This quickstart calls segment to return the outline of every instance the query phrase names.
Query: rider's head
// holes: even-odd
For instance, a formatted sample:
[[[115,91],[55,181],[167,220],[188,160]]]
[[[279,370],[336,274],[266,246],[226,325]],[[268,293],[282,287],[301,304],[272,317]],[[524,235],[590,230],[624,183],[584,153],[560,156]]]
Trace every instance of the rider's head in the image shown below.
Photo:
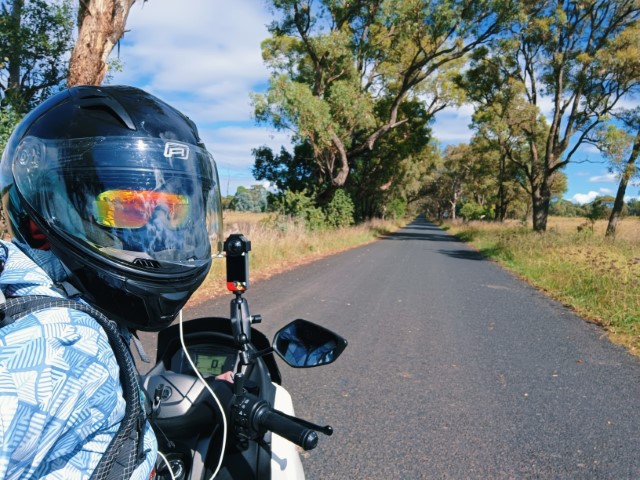
[[[116,320],[130,327],[145,330],[159,330],[170,323],[204,279],[210,267],[212,255],[219,253],[221,246],[221,209],[218,179],[214,161],[201,142],[194,123],[170,106],[144,91],[128,87],[83,87],[73,87],[49,99],[26,116],[14,131],[4,151],[0,171],[3,205],[8,225],[16,241],[28,248],[39,247],[38,229],[43,233],[51,249],[67,270],[69,281],[90,301]]]

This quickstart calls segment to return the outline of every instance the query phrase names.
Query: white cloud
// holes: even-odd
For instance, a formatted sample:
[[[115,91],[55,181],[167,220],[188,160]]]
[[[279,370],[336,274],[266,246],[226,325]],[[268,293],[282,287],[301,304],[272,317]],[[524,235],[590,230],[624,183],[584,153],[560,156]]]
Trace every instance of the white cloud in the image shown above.
[[[174,89],[183,90],[192,87],[210,85],[212,80],[225,81],[231,80],[252,81],[265,77],[266,71],[261,59],[260,42],[268,36],[266,25],[270,20],[270,15],[253,2],[230,2],[222,0],[193,0],[179,7],[177,2],[170,0],[154,0],[143,4],[133,6],[127,22],[127,32],[124,38],[122,51],[127,67],[126,75],[138,79],[141,72],[152,75],[150,85],[157,88],[170,90]],[[135,48],[128,49],[127,44],[134,44]]]
[[[598,156],[599,158],[602,154],[601,151],[595,145],[587,143],[583,143],[580,147],[580,152],[584,154],[594,154]]]
[[[199,125],[203,122],[222,121],[251,121],[249,93],[264,85],[269,76],[262,60],[260,42],[269,36],[266,26],[271,20],[271,15],[254,2],[231,2],[220,0],[195,0],[180,4],[172,0],[152,0],[154,1],[133,5],[127,23],[127,31],[120,47],[120,58],[124,65],[123,71],[115,73],[112,83],[128,84],[142,88],[170,103],[189,116]]]
[[[543,116],[544,116],[550,121],[552,118],[554,106],[553,98],[549,96],[541,95],[538,98],[538,102],[537,104],[539,109]]]
[[[435,121],[433,128],[433,134],[441,143],[445,144],[452,143],[469,142],[473,134],[469,127],[471,121],[471,117],[473,113],[473,106],[469,105],[465,105],[460,107],[448,107],[436,114]]]
[[[585,194],[577,194],[573,195],[572,200],[576,203],[580,204],[584,204],[592,202],[594,199],[600,195],[600,193],[595,191],[590,191],[589,193]]]
[[[281,146],[291,150],[289,136],[283,133],[270,131],[266,129],[257,127],[251,128],[246,128],[229,126],[220,128],[201,131],[201,135],[209,151],[213,154],[219,169],[245,170],[249,171],[253,164],[254,160],[251,154],[252,149],[265,145],[269,147],[276,153],[280,151]]]
[[[618,180],[618,175],[614,173],[606,173],[608,174],[593,176],[589,178],[589,183],[610,183],[617,182]]]
[[[601,188],[596,191],[590,191],[585,194],[580,193],[573,195],[572,199],[575,203],[584,204],[592,202],[596,198],[600,196],[609,195],[609,196],[613,194],[613,190],[608,188]]]

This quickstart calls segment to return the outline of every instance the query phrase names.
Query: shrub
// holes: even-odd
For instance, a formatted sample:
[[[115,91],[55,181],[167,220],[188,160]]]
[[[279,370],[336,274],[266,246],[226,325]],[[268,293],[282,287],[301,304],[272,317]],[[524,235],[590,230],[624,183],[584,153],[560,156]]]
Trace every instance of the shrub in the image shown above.
[[[355,207],[353,202],[344,190],[338,190],[331,201],[327,206],[325,210],[326,220],[327,225],[334,228],[346,227],[352,225],[354,222],[354,215]]]
[[[474,202],[466,202],[462,207],[459,213],[462,218],[467,221],[474,220],[480,220],[486,215],[485,208],[478,204]]]
[[[305,227],[310,230],[320,230],[326,226],[324,213],[320,208],[316,207],[313,199],[307,196],[306,192],[293,192],[288,190],[282,196],[280,202],[280,209],[282,214],[291,216],[304,222]]]
[[[236,211],[245,212],[256,212],[254,213],[265,212],[267,209],[267,199],[268,191],[261,185],[255,185],[250,188],[247,188],[242,186],[238,187],[237,191],[230,203],[229,208]]]
[[[395,198],[387,203],[385,206],[385,218],[389,218],[395,220],[401,219],[405,216],[407,209],[407,203],[405,199],[399,198]]]

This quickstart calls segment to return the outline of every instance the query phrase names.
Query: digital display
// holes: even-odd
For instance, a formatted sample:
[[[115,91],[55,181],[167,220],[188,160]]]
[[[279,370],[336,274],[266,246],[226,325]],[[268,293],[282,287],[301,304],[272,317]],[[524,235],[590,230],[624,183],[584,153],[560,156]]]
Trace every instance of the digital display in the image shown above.
[[[194,363],[198,370],[204,373],[212,375],[218,375],[222,374],[227,358],[226,356],[216,355],[196,354],[195,356]]]

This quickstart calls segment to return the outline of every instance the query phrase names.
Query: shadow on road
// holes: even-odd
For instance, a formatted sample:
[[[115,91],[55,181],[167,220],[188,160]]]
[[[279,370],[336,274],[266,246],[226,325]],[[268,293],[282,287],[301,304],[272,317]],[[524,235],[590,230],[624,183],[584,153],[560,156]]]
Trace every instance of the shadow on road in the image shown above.
[[[420,240],[434,242],[445,242],[464,245],[464,242],[452,235],[447,233],[435,225],[420,217],[415,220],[399,231],[386,235],[382,240],[405,241]],[[460,248],[458,249],[440,249],[438,252],[453,258],[465,260],[486,260],[486,257],[477,251],[470,249]]]
[[[384,237],[385,240],[424,240],[431,241],[454,242],[460,243],[460,240],[453,236],[445,232],[435,225],[427,221],[424,218],[420,217],[402,229],[396,232],[389,234]]]
[[[468,260],[486,260],[486,258],[480,253],[476,251],[472,250],[439,250],[439,253],[446,255],[453,258]]]
[[[393,240],[397,241],[408,240],[423,240],[443,242],[461,242],[455,237],[442,233],[424,233],[409,231],[403,230],[405,231],[396,232],[388,235],[383,238],[385,240]]]

